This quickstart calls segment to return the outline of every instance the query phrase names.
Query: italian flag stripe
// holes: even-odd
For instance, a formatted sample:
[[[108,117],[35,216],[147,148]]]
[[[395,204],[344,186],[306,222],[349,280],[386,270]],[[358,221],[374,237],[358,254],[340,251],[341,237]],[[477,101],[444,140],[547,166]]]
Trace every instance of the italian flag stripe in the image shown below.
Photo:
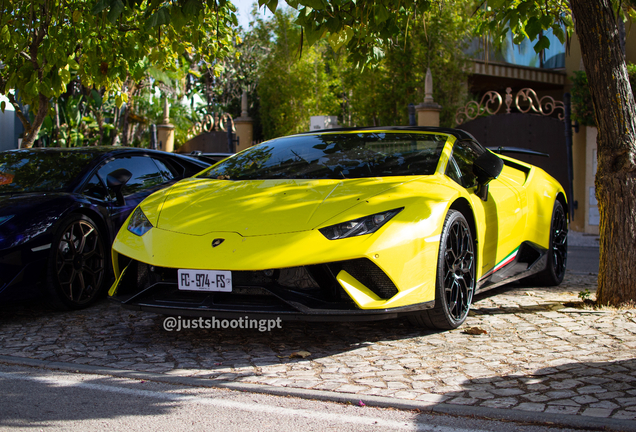
[[[516,249],[507,256],[501,261],[491,270],[483,276],[480,280],[485,278],[498,271],[505,266],[512,262],[516,257],[518,253],[519,249],[519,247],[516,248]]]

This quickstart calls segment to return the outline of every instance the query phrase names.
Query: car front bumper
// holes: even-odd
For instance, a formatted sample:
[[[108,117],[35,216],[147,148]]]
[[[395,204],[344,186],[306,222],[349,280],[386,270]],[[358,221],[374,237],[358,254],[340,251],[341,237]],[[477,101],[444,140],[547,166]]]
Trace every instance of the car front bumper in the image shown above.
[[[365,321],[394,318],[400,315],[432,308],[435,301],[420,302],[398,307],[381,307],[400,294],[392,282],[377,266],[367,259],[357,259],[341,262],[264,271],[233,271],[233,292],[208,292],[179,290],[177,284],[177,269],[151,266],[135,260],[126,260],[127,264],[111,290],[111,299],[120,302],[125,308],[169,315],[178,315],[198,317],[224,317],[233,318],[247,316],[254,318],[275,316],[285,320],[330,321],[360,320]],[[361,308],[359,296],[363,296],[377,307]]]

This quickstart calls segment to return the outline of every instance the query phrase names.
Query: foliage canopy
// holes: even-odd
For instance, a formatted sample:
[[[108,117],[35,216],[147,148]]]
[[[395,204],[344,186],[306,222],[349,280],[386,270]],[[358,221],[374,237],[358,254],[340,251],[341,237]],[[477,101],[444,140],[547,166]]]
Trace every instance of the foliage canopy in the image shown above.
[[[123,87],[127,80],[139,81],[149,74],[149,65],[161,65],[162,70],[175,70],[187,63],[204,63],[213,68],[216,60],[225,56],[233,43],[233,29],[237,24],[234,5],[225,0],[205,2],[194,0],[160,2],[155,0],[69,0],[62,2],[55,0],[13,0],[0,3],[0,52],[2,66],[0,70],[0,92],[8,96],[25,128],[25,144],[30,146],[35,138],[49,107],[49,100],[63,95],[74,78],[88,88],[104,89],[115,94],[117,106],[127,101],[128,95]],[[16,89],[20,102],[29,106],[34,118],[32,122],[21,110],[17,100],[9,91]]]

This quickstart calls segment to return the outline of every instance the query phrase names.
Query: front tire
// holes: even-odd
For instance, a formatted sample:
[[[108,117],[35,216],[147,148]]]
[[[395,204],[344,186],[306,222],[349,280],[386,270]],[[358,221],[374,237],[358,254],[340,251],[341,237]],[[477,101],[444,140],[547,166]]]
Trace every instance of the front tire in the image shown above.
[[[54,237],[48,262],[47,292],[52,303],[56,308],[68,310],[81,309],[90,305],[105,291],[107,278],[108,260],[102,234],[95,223],[85,215],[75,214],[64,219]]]
[[[410,321],[415,325],[434,329],[447,330],[459,327],[465,320],[468,315],[475,288],[475,247],[470,228],[466,219],[460,211],[450,210],[446,217],[440,239],[440,247],[438,257],[436,283],[436,295],[434,308],[409,316]]]

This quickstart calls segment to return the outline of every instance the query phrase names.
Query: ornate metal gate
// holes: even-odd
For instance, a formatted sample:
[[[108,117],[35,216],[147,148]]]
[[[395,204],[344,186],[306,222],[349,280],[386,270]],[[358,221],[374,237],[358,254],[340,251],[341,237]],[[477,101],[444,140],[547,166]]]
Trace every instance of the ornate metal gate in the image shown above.
[[[549,154],[549,157],[523,153],[501,151],[502,154],[521,160],[540,167],[558,180],[566,191],[571,203],[571,184],[569,170],[570,156],[566,137],[564,120],[567,107],[560,101],[555,101],[550,95],[539,99],[532,89],[526,88],[519,91],[514,98],[514,102],[511,88],[507,88],[504,100],[496,91],[488,91],[479,102],[471,102],[456,112],[456,127],[471,133],[481,144],[494,150],[500,147],[514,147],[532,150],[536,152]],[[505,113],[494,115],[501,111],[505,101]]]

